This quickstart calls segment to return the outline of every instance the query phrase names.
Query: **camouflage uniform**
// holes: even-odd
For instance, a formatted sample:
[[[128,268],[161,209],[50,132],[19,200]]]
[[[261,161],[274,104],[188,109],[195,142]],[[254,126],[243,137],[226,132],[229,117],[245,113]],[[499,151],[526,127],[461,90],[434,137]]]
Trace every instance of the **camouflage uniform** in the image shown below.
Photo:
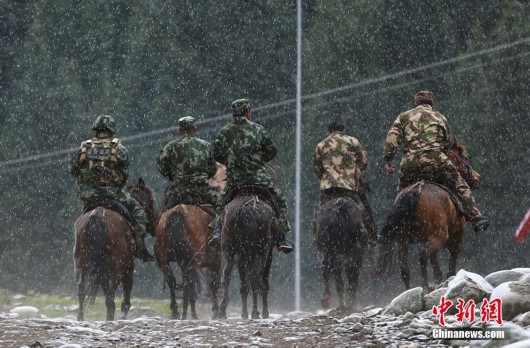
[[[271,173],[266,167],[266,163],[273,159],[276,155],[277,149],[270,136],[266,130],[261,126],[249,120],[242,116],[236,116],[239,110],[237,104],[238,101],[233,102],[234,122],[223,127],[213,143],[213,155],[216,161],[226,166],[227,182],[224,192],[229,192],[231,189],[246,185],[251,185],[263,187],[267,189],[278,198],[279,209],[278,216],[278,223],[281,234],[290,231],[290,227],[287,215],[287,207],[284,195],[279,188],[275,186]]]
[[[313,158],[313,169],[315,173],[320,180],[321,198],[321,203],[335,197],[342,197],[351,198],[355,200],[360,199],[369,215],[371,221],[368,221],[370,233],[373,241],[377,239],[373,217],[372,209],[366,197],[366,193],[370,191],[369,187],[361,172],[366,169],[368,164],[367,152],[361,144],[355,137],[349,136],[340,131],[334,131],[317,145]]]
[[[216,210],[218,203],[218,195],[214,188],[208,184],[208,179],[214,176],[217,170],[217,164],[212,155],[209,143],[196,137],[195,135],[188,133],[180,135],[181,137],[168,143],[161,152],[157,160],[157,169],[162,175],[171,181],[168,194],[165,203],[165,208],[169,209],[179,204],[189,204],[193,205],[210,204]],[[179,125],[181,130],[186,129],[186,125],[191,124],[195,127],[195,120],[190,116],[179,119]]]
[[[70,159],[70,172],[77,180],[79,191],[79,196],[84,205],[84,209],[90,204],[107,200],[115,200],[124,205],[132,216],[133,232],[135,236],[139,254],[145,247],[142,239],[146,236],[145,227],[147,219],[144,209],[128,192],[122,190],[127,181],[130,165],[126,148],[122,145],[120,140],[111,136],[115,131],[114,121],[110,116],[102,115],[96,121],[93,129],[98,131],[98,125],[105,120],[109,122],[105,127],[109,132],[97,132],[95,138],[83,142],[77,152]]]
[[[480,217],[480,213],[475,202],[470,188],[466,181],[462,178],[454,164],[449,160],[446,153],[456,140],[448,125],[447,119],[441,114],[433,109],[431,105],[419,101],[414,109],[399,114],[388,133],[384,148],[384,159],[387,163],[392,162],[401,143],[403,143],[403,154],[400,165],[399,181],[398,190],[401,190],[425,177],[437,182],[445,183],[449,180],[456,185],[456,192],[470,218]]]

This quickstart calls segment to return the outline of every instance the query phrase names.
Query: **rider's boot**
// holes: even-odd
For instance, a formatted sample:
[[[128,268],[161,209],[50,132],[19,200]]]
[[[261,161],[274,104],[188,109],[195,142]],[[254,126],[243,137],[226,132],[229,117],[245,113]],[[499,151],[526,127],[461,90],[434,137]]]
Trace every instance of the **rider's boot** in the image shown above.
[[[217,211],[215,217],[208,226],[209,228],[213,229],[213,233],[212,234],[207,241],[207,245],[211,247],[219,247],[221,243],[221,214]]]
[[[285,232],[281,232],[276,242],[276,246],[279,251],[287,254],[293,251],[294,249],[294,244],[290,241],[286,239],[286,234]]]
[[[216,247],[220,246],[221,242],[221,228],[220,224],[217,224],[214,229],[212,234],[208,240],[207,243],[208,246],[212,247]]]
[[[144,262],[150,262],[154,261],[154,257],[149,253],[145,244],[144,239],[146,234],[145,231],[144,232],[142,228],[135,228],[134,235],[135,236],[136,248],[135,257],[138,258]]]
[[[372,219],[368,219],[367,225],[368,233],[368,239],[367,241],[369,246],[372,247],[376,247],[378,242],[378,238],[377,231],[375,225],[375,224]]]
[[[478,233],[479,232],[484,231],[489,227],[490,223],[490,219],[487,217],[483,215],[479,215],[479,216],[472,218],[471,221],[472,227],[474,231]]]

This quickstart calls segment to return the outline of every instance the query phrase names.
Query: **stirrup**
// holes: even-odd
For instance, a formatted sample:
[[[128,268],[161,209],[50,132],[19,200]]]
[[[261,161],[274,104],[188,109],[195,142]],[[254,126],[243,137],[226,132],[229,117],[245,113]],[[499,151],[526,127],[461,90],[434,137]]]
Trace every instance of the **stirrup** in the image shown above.
[[[280,238],[276,243],[276,246],[278,250],[279,251],[287,254],[293,251],[294,250],[294,246],[292,242],[284,238]]]

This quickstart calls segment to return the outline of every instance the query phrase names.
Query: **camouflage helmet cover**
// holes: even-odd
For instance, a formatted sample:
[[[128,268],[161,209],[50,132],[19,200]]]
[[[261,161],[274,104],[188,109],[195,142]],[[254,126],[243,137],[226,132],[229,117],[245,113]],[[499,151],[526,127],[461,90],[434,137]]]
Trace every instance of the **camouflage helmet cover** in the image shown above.
[[[178,125],[180,130],[187,130],[192,128],[196,126],[195,122],[195,118],[194,118],[191,116],[186,116],[179,119],[178,120]]]
[[[245,110],[249,109],[251,107],[249,99],[238,99],[234,101],[233,101],[231,105],[233,114],[235,116],[242,116]]]
[[[108,131],[114,133],[112,134],[116,133],[116,124],[114,118],[110,116],[106,115],[101,115],[99,116],[98,116],[93,125],[92,130],[97,131]]]
[[[433,100],[433,93],[429,91],[423,90],[425,91],[420,91],[417,93],[416,94],[414,98],[414,101],[416,105],[423,103],[427,103],[432,104]]]

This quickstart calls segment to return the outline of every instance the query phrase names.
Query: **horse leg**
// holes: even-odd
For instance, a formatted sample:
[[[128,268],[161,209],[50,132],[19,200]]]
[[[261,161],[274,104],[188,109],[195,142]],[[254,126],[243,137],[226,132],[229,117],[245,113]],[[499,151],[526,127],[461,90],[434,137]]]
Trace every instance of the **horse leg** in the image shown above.
[[[247,299],[249,290],[248,268],[246,264],[246,260],[240,260],[238,263],[238,269],[240,281],[240,294],[242,303],[242,307],[241,318],[244,319],[248,319]]]
[[[456,266],[457,260],[461,250],[461,244],[459,245],[455,243],[456,244],[449,245],[447,248],[449,252],[450,255],[448,267],[448,271],[447,278],[456,274]]]
[[[224,250],[222,252],[222,264],[221,268],[222,272],[221,286],[222,298],[220,305],[219,312],[219,318],[226,319],[226,309],[229,301],[228,294],[228,288],[230,283],[231,277],[231,273],[233,265],[233,260],[234,256],[232,251]]]
[[[269,278],[270,270],[272,262],[272,250],[271,248],[268,254],[266,263],[265,267],[262,272],[261,296],[262,298],[262,319],[269,319],[268,301],[269,289]]]
[[[326,309],[330,307],[331,303],[331,295],[329,283],[331,275],[331,269],[330,265],[326,262],[325,262],[322,267],[322,271],[324,286],[324,291],[323,295],[321,299],[321,306]]]
[[[192,319],[196,320],[198,319],[196,311],[197,286],[199,280],[200,282],[197,270],[195,267],[190,270],[189,280],[190,278],[189,291],[188,293],[189,297],[189,304],[191,309],[191,313]]]
[[[422,277],[422,286],[426,294],[427,293],[429,292],[428,276],[427,265],[429,255],[428,254],[427,245],[423,243],[422,243],[419,256],[420,269]]]
[[[339,308],[343,308],[344,306],[344,280],[342,276],[342,265],[338,262],[334,265],[333,272],[335,278],[336,288],[339,302]]]
[[[79,304],[78,317],[78,321],[83,321],[84,319],[84,306],[86,295],[86,278],[84,273],[82,270],[78,269],[76,272],[77,283],[78,291],[78,300]]]
[[[115,291],[118,284],[115,284],[115,281],[113,281],[106,279],[105,281],[104,279],[102,286],[105,296],[105,303],[107,311],[107,321],[112,321],[114,320],[115,308]]]
[[[220,274],[218,270],[208,270],[207,275],[212,298],[212,319],[217,319],[219,318],[219,314],[218,293],[220,285]]]
[[[183,286],[183,295],[182,314],[181,319],[183,320],[187,319],[187,312],[190,300],[191,294],[189,293],[193,290],[190,289],[190,284],[191,282],[192,284],[190,272],[182,268]]]
[[[263,268],[262,266],[263,262],[260,257],[253,266],[253,268],[251,271],[250,277],[252,293],[252,298],[253,302],[252,311],[251,315],[252,319],[259,319],[260,315],[258,308],[258,296],[262,291],[263,286],[262,281],[262,272]]]
[[[133,284],[133,271],[129,270],[123,279],[123,287],[124,299],[121,306],[122,315],[122,319],[127,319],[128,312],[131,306],[130,300]]]
[[[349,264],[347,268],[348,285],[347,300],[346,305],[352,308],[356,305],[356,296],[358,283],[358,279],[362,265],[362,257],[363,257],[361,252],[356,252],[355,259],[353,265]]]
[[[176,294],[177,282],[169,263],[170,262],[162,262],[164,263],[159,262],[159,267],[162,272],[167,283],[170,291],[170,296],[171,300],[170,304],[171,314],[171,319],[179,319],[178,306],[176,300]]]
[[[441,268],[437,257],[438,251],[432,251],[430,255],[430,262],[432,266],[433,270],[433,278],[437,285],[441,283],[442,281],[442,277],[443,277]]]
[[[408,267],[408,251],[407,242],[405,241],[399,241],[398,244],[398,256],[400,263],[400,269],[401,277],[404,283],[407,290],[410,289],[410,271]]]

